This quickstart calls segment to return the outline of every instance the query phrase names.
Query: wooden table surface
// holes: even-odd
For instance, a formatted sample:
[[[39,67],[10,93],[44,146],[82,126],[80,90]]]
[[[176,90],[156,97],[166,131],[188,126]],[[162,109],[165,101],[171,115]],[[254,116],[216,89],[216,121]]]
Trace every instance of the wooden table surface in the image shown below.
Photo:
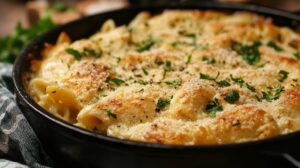
[[[20,21],[22,24],[27,26],[26,18],[26,14],[25,3],[21,3],[20,1],[12,0],[0,0],[0,36],[3,36],[9,34],[14,28],[17,22]]]
[[[0,25],[1,23],[0,30],[0,37],[7,35],[12,31],[13,31],[16,24],[16,23],[20,21],[24,26],[28,26],[27,19],[25,4],[25,1],[11,0],[0,0]],[[290,11],[300,11],[300,0],[218,0],[221,1],[246,1],[252,3],[260,4]],[[151,1],[164,2],[168,0],[148,0]],[[186,0],[179,0],[182,1],[188,1]],[[139,2],[138,0],[136,1]]]

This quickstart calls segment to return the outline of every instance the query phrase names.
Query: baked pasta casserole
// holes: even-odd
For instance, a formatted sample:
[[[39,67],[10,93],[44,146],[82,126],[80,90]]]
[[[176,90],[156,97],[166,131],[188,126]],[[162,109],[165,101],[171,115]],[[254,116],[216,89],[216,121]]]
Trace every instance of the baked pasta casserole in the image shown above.
[[[163,144],[192,145],[235,143],[264,139],[300,130],[300,35],[287,27],[280,27],[273,24],[271,19],[248,12],[239,12],[229,13],[206,10],[167,10],[159,14],[152,16],[147,12],[139,13],[128,25],[116,26],[113,20],[107,20],[102,26],[100,30],[90,37],[72,42],[66,33],[61,33],[55,45],[46,44],[39,58],[31,60],[31,71],[25,81],[29,93],[38,104],[50,113],[70,123],[88,130],[123,139]]]

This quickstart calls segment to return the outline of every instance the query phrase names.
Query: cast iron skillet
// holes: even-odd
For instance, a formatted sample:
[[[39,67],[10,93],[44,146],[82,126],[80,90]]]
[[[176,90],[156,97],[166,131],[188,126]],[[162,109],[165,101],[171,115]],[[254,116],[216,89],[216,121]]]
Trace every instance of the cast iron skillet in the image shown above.
[[[182,4],[179,6],[175,4],[170,4],[166,6],[133,7],[95,15],[86,17],[56,28],[40,36],[24,49],[14,64],[13,77],[17,103],[37,135],[45,149],[54,160],[55,166],[62,167],[138,167],[152,168],[163,167],[239,167],[260,167],[284,165],[284,167],[291,166],[291,164],[282,158],[282,154],[288,154],[294,157],[300,156],[300,132],[297,132],[273,138],[259,141],[234,144],[199,146],[183,146],[165,145],[137,142],[123,140],[92,132],[78,128],[59,119],[43,109],[32,100],[26,91],[23,83],[24,79],[24,73],[29,71],[29,65],[30,59],[27,54],[38,55],[45,42],[51,43],[55,42],[60,32],[65,31],[74,40],[87,37],[97,31],[105,20],[112,18],[116,21],[117,25],[126,24],[139,12],[144,10],[149,11],[154,14],[158,13],[167,8],[194,9],[213,9],[232,12],[237,10],[250,11],[273,18],[276,25],[283,26],[288,26],[294,29],[298,29],[298,22],[300,22],[300,17],[286,12],[259,6],[236,4],[212,3],[195,3],[191,4]]]

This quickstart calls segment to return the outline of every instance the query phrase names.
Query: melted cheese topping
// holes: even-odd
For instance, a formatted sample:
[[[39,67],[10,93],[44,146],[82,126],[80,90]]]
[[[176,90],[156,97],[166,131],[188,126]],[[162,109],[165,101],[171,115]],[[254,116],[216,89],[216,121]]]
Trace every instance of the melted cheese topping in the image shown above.
[[[155,143],[188,145],[232,143],[257,140],[289,133],[300,129],[300,65],[299,58],[300,36],[289,28],[275,26],[270,19],[252,13],[242,12],[228,14],[212,11],[199,11],[167,10],[161,14],[151,17],[149,13],[145,12],[140,13],[129,25],[116,27],[112,19],[103,24],[101,30],[87,39],[83,39],[71,42],[66,34],[62,33],[56,45],[46,44],[40,59],[32,61],[30,79],[28,83],[28,91],[38,104],[54,115],[80,127],[123,139],[151,142]]]

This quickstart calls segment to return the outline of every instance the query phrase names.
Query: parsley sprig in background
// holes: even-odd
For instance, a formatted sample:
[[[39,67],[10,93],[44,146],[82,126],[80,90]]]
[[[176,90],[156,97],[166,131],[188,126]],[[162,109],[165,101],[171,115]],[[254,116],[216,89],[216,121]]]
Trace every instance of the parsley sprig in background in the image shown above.
[[[21,23],[19,21],[16,26],[14,31],[8,36],[4,37],[0,37],[0,62],[11,63],[13,63],[16,58],[20,53],[22,49],[38,36],[47,31],[55,26],[51,19],[51,15],[53,11],[63,12],[68,10],[72,8],[60,2],[57,2],[53,4],[49,6],[49,7],[45,12],[44,16],[36,23],[29,28],[27,28],[23,27]]]
[[[16,58],[20,53],[22,49],[34,39],[46,31],[54,27],[55,26],[50,17],[50,13],[47,13],[40,21],[35,24],[30,28],[25,28],[20,24],[22,23],[18,23],[14,31],[11,35],[1,38],[0,39],[0,62],[13,63]]]

